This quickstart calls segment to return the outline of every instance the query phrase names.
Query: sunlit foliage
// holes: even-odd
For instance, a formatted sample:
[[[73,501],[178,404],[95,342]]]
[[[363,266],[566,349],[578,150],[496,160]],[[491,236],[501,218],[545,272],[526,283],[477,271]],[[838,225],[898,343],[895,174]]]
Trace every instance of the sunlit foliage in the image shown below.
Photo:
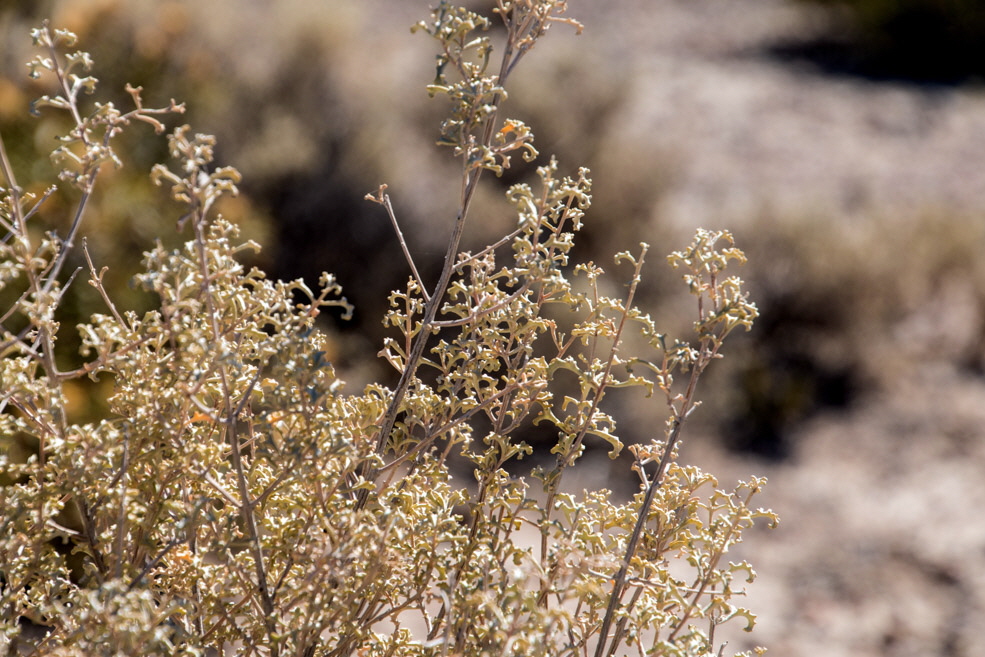
[[[105,166],[122,166],[113,137],[142,121],[158,132],[181,105],[145,109],[139,89],[129,88],[133,110],[84,101],[97,88],[88,54],[72,51],[73,35],[44,26],[34,33],[40,52],[31,72],[50,75],[57,91],[36,103],[37,110],[67,112],[74,125],[54,154],[62,182],[79,188],[80,198],[63,236],[33,231],[31,221],[43,199],[23,194],[2,147],[0,286],[15,299],[0,319],[0,648],[11,654],[86,655],[623,655],[723,655],[714,628],[739,616],[750,630],[755,617],[735,600],[755,571],[724,556],[758,517],[775,524],[775,515],[750,505],[761,478],[720,489],[714,477],[677,461],[683,426],[697,406],[696,385],[732,330],[750,327],[758,313],[726,266],[744,258],[726,231],[699,231],[690,245],[668,257],[697,301],[693,342],[668,339],[633,301],[648,245],[615,257],[627,290],[621,299],[604,294],[598,264],[572,262],[571,249],[592,200],[588,170],[562,175],[554,158],[537,169],[538,184],[510,187],[516,228],[480,252],[457,250],[482,173],[502,174],[515,150],[528,162],[538,157],[527,125],[498,117],[510,72],[552,27],[578,28],[561,0],[500,0],[494,12],[506,30],[501,47],[484,34],[491,20],[443,1],[419,27],[439,43],[436,78],[428,90],[452,103],[439,137],[461,161],[460,202],[439,281],[429,288],[405,248],[410,274],[405,288],[392,293],[385,324],[393,331],[379,354],[400,374],[398,384],[347,392],[328,358],[330,338],[315,325],[318,314],[350,310],[334,278],[326,273],[315,290],[303,281],[279,282],[243,265],[236,223],[214,212],[215,200],[237,192],[238,171],[214,165],[214,139],[180,125],[168,137],[172,162],[154,167],[152,177],[184,208],[177,225],[191,235],[181,250],[150,245],[134,284],[156,299],[153,310],[139,314],[115,304],[82,240],[88,200]],[[667,421],[648,444],[631,445],[639,493],[625,502],[603,490],[572,494],[560,486],[591,441],[602,440],[614,457],[625,447],[604,404],[608,390],[638,386],[652,403],[666,404]],[[79,275],[61,271],[71,249],[81,250],[106,310],[78,326],[81,354],[58,350],[62,293]],[[85,377],[111,383],[107,415],[97,422],[79,422],[69,412],[68,391]],[[533,452],[519,435],[532,424],[554,427],[553,463],[528,478],[508,473],[506,466]],[[383,206],[400,232],[385,186],[368,197]],[[625,336],[641,334],[647,353],[625,353]],[[451,458],[468,464],[472,479],[455,478]]]

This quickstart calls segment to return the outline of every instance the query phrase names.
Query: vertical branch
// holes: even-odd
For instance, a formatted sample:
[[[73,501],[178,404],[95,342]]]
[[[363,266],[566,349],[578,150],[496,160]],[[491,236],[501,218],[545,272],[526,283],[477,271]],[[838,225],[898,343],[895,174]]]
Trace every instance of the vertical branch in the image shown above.
[[[672,420],[656,471],[647,485],[647,489],[621,564],[614,579],[612,591],[601,626],[595,656],[614,655],[622,638],[621,629],[614,632],[607,654],[605,648],[611,623],[620,605],[629,569],[649,515],[649,511],[657,491],[661,487],[667,469],[675,454],[685,422],[698,403],[694,397],[698,380],[711,361],[720,357],[719,350],[726,336],[737,326],[746,326],[747,331],[758,312],[755,306],[747,302],[745,295],[720,283],[719,276],[728,259],[744,260],[744,256],[734,248],[719,252],[714,249],[717,239],[724,238],[731,244],[731,236],[727,233],[717,234],[699,230],[694,243],[686,253],[673,253],[668,260],[676,267],[683,263],[691,272],[683,276],[698,299],[698,321],[695,326],[700,336],[696,356],[683,362],[690,365],[690,376],[685,391],[677,397],[673,396],[669,387],[664,388],[672,413]],[[670,368],[665,348],[664,377]],[[705,294],[711,303],[712,309],[705,308]]]
[[[437,312],[456,266],[456,257],[474,196],[484,168],[474,166],[470,159],[475,150],[488,148],[492,143],[499,106],[502,101],[502,93],[496,92],[491,101],[478,144],[462,145],[463,168],[462,187],[459,208],[444,256],[443,266],[438,281],[426,302],[419,332],[407,357],[403,371],[382,419],[377,438],[377,452],[382,455],[394,426],[402,401],[416,373],[425,349],[432,333]],[[514,65],[547,27],[536,25],[528,13],[520,24],[515,17],[509,18],[506,12],[500,12],[507,28],[507,38],[497,79],[499,88],[503,87]],[[515,47],[524,38],[529,39],[529,45],[516,54]]]
[[[544,507],[544,522],[549,522],[554,506],[554,502],[560,487],[560,472],[570,464],[571,455],[577,453],[587,433],[593,427],[593,420],[608,386],[612,372],[612,367],[617,358],[623,332],[631,309],[633,305],[647,251],[649,246],[644,242],[640,256],[636,262],[626,301],[621,314],[619,324],[615,333],[603,373],[596,392],[581,428],[568,453],[558,455],[557,466],[558,476],[553,479]],[[547,555],[547,534],[542,532],[541,543],[541,556]],[[547,590],[546,583],[542,588],[541,600],[546,600]]]
[[[635,554],[655,496],[662,484],[664,475],[678,444],[683,426],[694,405],[693,395],[696,383],[702,369],[696,364],[691,373],[688,388],[679,410],[675,412],[672,427],[656,471],[650,481],[618,571],[614,579],[613,586],[599,633],[599,638],[594,655],[600,657],[604,654],[608,633],[622,597],[630,565]],[[620,636],[612,636],[612,643],[607,654],[612,656],[620,643]]]
[[[419,285],[426,302],[430,300],[430,296],[414,262],[396,217],[389,195],[385,193],[387,186],[386,184],[380,186],[376,194],[367,194],[364,199],[383,205],[390,219],[402,251],[415,279]]]
[[[125,427],[123,446],[123,455],[119,479],[119,505],[117,517],[116,556],[116,570],[115,575],[116,579],[121,579],[123,575],[124,549],[124,541],[126,532],[127,506],[127,495],[130,439],[129,432]]]
[[[23,252],[24,270],[27,277],[29,293],[36,303],[42,303],[42,295],[50,291],[50,286],[44,282],[33,262],[33,250],[22,205],[21,190],[17,184],[14,172],[9,160],[2,137],[0,139],[0,167],[8,184],[8,191],[15,220],[16,236]],[[50,386],[56,386],[58,379],[54,356],[53,338],[47,326],[38,325],[38,339],[42,347],[40,359]],[[49,271],[49,282],[54,274]]]
[[[14,172],[9,160],[2,135],[0,135],[0,172],[2,172],[7,183],[8,191],[11,198],[11,208],[14,214],[17,230],[25,231],[25,220],[21,206],[20,195],[20,189],[17,184]],[[23,231],[21,235],[27,234]]]
[[[268,585],[265,558],[260,544],[258,530],[239,441],[237,420],[238,408],[233,402],[231,388],[225,363],[220,362],[217,369],[220,379],[224,415],[233,468],[236,474],[239,497],[239,508],[247,531],[250,548],[253,557],[261,605],[265,615],[265,623],[269,633],[273,633],[271,617],[274,609],[273,599]],[[211,291],[212,273],[209,269],[205,230],[207,223],[208,202],[202,202],[196,193],[192,196],[195,242],[202,281],[202,292],[206,306],[214,344],[218,348],[222,340],[222,333],[218,320],[219,312]],[[277,654],[277,641],[272,641],[273,655]]]
[[[45,22],[42,27],[52,64],[52,71],[56,76],[62,95],[66,102],[64,107],[70,112],[74,125],[73,134],[81,142],[87,153],[83,170],[79,177],[82,194],[76,207],[72,222],[66,237],[62,242],[54,263],[47,275],[42,291],[47,294],[55,286],[59,274],[73,246],[92,192],[98,172],[100,162],[89,160],[88,152],[91,151],[90,130],[89,121],[83,119],[79,111],[77,99],[78,91],[69,82],[66,71],[61,64],[55,40],[51,38],[49,25]],[[112,133],[108,130],[105,136],[107,143]]]

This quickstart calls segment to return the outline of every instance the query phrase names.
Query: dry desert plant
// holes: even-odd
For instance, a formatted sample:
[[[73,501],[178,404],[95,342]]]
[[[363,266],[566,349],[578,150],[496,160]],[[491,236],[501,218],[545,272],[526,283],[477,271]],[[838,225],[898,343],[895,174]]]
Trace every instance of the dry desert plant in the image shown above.
[[[327,357],[331,337],[315,324],[320,312],[348,310],[335,279],[325,273],[316,289],[301,281],[279,282],[241,264],[236,224],[214,211],[217,199],[236,192],[239,173],[213,163],[214,140],[181,125],[168,136],[173,164],[156,166],[151,175],[184,208],[177,226],[190,235],[182,250],[150,245],[134,283],[156,299],[154,309],[141,314],[116,305],[85,245],[87,203],[104,167],[122,165],[113,140],[124,130],[165,131],[164,121],[183,107],[144,108],[140,88],[129,88],[133,109],[86,100],[96,87],[88,54],[72,50],[74,35],[44,26],[33,33],[41,53],[32,63],[33,74],[53,77],[55,89],[35,109],[68,113],[73,127],[54,152],[61,185],[76,187],[80,196],[64,233],[38,233],[31,222],[49,192],[34,196],[21,189],[0,142],[2,172],[0,288],[8,301],[0,320],[0,650],[9,654],[80,655],[462,656],[499,655],[722,655],[715,627],[739,616],[752,628],[754,616],[736,602],[753,568],[724,557],[758,517],[774,524],[776,516],[750,504],[765,482],[757,477],[722,490],[713,476],[677,461],[683,427],[698,404],[695,387],[733,329],[749,327],[758,313],[726,266],[744,258],[725,231],[698,231],[692,243],[668,256],[695,298],[694,338],[670,340],[633,301],[648,246],[615,257],[628,284],[623,298],[607,296],[598,264],[571,262],[570,250],[591,201],[588,170],[562,175],[553,158],[537,169],[537,185],[515,184],[507,193],[516,215],[512,230],[477,253],[459,251],[474,193],[486,171],[498,176],[518,153],[528,163],[538,157],[528,125],[499,117],[510,73],[552,27],[579,29],[562,0],[499,0],[493,12],[505,30],[497,49],[485,31],[491,19],[442,1],[418,27],[438,43],[437,77],[428,89],[451,103],[438,140],[461,162],[460,197],[439,279],[428,284],[405,249],[409,273],[406,287],[392,293],[385,323],[393,332],[379,353],[400,374],[397,384],[347,392]],[[614,456],[624,447],[604,401],[610,389],[636,387],[668,413],[648,444],[630,445],[640,491],[624,502],[602,489],[573,495],[561,486],[590,441],[604,441]],[[86,276],[106,308],[77,327],[83,347],[77,355],[58,350],[63,291]],[[67,389],[85,377],[112,383],[105,418],[82,422],[69,409]],[[532,423],[553,427],[553,465],[519,477],[505,467],[533,452],[521,435]],[[381,205],[401,233],[385,185],[368,197]],[[643,353],[626,353],[629,332],[642,337]],[[456,477],[451,458],[467,463],[473,480]],[[81,253],[87,266],[68,272],[69,255]]]

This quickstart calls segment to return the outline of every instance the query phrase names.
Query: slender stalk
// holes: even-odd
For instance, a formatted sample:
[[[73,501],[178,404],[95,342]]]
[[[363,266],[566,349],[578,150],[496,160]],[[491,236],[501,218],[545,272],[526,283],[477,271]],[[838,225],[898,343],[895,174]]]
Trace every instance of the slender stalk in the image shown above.
[[[464,148],[462,190],[459,208],[445,253],[443,265],[438,281],[426,302],[419,331],[407,356],[403,370],[383,417],[377,437],[377,452],[382,455],[394,426],[403,399],[415,375],[434,327],[435,318],[456,266],[456,258],[471,206],[483,169],[473,167],[469,161],[472,150]],[[508,36],[500,66],[499,85],[503,86],[514,63],[514,45],[516,41],[518,25],[507,20]],[[492,109],[485,122],[478,147],[488,147],[492,142],[501,95],[497,93],[491,103]]]
[[[463,202],[459,211],[445,255],[443,268],[437,284],[426,303],[420,329],[413,343],[404,365],[403,371],[384,416],[377,438],[377,452],[382,453],[385,449],[386,443],[393,429],[400,406],[419,365],[433,328],[437,311],[451,278],[457,253],[476,186],[481,174],[481,170],[477,170],[470,176],[466,174],[470,181],[466,186]]]
[[[662,484],[664,476],[676,450],[685,423],[696,403],[695,396],[697,382],[705,368],[717,355],[717,345],[713,345],[711,340],[705,338],[699,347],[700,359],[692,368],[687,388],[681,400],[680,405],[674,412],[674,420],[655,473],[650,480],[621,564],[614,580],[613,587],[599,633],[599,640],[596,646],[595,657],[600,657],[604,654],[608,632],[621,600],[631,562],[635,554],[655,496]],[[620,642],[620,636],[614,635],[607,655],[613,655]]]
[[[385,193],[386,185],[381,185],[376,195],[368,194],[365,198],[384,206],[390,219],[405,258],[411,270],[415,280],[416,280],[426,301],[429,301],[430,296],[414,262],[396,217],[389,195]]]
[[[7,182],[8,192],[11,197],[11,208],[14,214],[18,229],[23,231],[25,219],[20,203],[20,189],[17,184],[15,176],[7,153],[2,135],[0,135],[0,168]]]
[[[239,497],[238,506],[247,530],[249,545],[253,558],[258,592],[267,630],[271,637],[271,654],[275,657],[279,654],[278,643],[273,637],[274,629],[271,618],[274,610],[274,600],[268,584],[265,557],[260,543],[253,503],[251,499],[239,439],[237,417],[242,406],[233,403],[232,392],[225,364],[218,366],[227,434],[233,468],[236,475]],[[211,273],[208,266],[205,230],[208,208],[196,199],[193,210],[195,214],[194,221],[195,241],[202,281],[202,292],[207,310],[214,343],[217,348],[222,344],[222,334],[218,322],[219,312],[211,291]]]
[[[634,299],[641,276],[641,271],[647,250],[646,244],[637,262],[623,311],[617,329],[615,333],[602,377],[583,424],[569,451],[558,456],[557,471],[561,471],[571,463],[572,455],[578,451],[590,427],[604,395],[611,376],[612,366],[616,359],[630,310],[633,306]],[[544,511],[544,523],[549,522],[551,517],[560,482],[558,475],[548,493]],[[546,557],[548,549],[548,539],[547,534],[542,534],[541,543],[541,551],[542,559]],[[547,590],[546,586],[542,588],[541,600],[545,602]]]

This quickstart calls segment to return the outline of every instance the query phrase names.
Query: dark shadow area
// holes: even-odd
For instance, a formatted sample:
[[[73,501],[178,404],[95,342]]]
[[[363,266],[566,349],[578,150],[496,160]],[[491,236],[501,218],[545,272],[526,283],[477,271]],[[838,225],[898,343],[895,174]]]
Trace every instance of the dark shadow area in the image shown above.
[[[908,82],[929,85],[955,85],[982,81],[985,76],[985,2],[974,0],[947,2],[936,0],[904,0],[900,2],[876,2],[868,0],[818,0],[818,4],[831,7],[825,26],[817,35],[780,41],[769,46],[767,51],[772,57],[794,63],[806,63],[828,74],[852,76],[878,81]]]
[[[763,291],[757,297],[762,310],[754,330],[742,340],[741,352],[734,355],[741,363],[730,373],[728,386],[733,399],[719,426],[725,446],[729,449],[774,461],[784,460],[792,456],[796,448],[794,434],[819,413],[829,410],[848,410],[863,394],[867,385],[859,360],[850,356],[851,308],[819,290],[812,290],[813,294],[798,293],[763,299]],[[841,358],[832,358],[823,345],[838,345],[844,353]]]
[[[735,451],[774,461],[785,460],[791,456],[795,447],[791,436],[796,429],[819,412],[828,409],[847,409],[856,397],[859,387],[857,374],[848,368],[827,368],[805,354],[795,351],[775,350],[763,361],[752,364],[737,375],[735,383],[741,390],[744,397],[742,406],[726,418],[722,430],[726,446]],[[763,338],[760,342],[769,342],[768,338]]]

